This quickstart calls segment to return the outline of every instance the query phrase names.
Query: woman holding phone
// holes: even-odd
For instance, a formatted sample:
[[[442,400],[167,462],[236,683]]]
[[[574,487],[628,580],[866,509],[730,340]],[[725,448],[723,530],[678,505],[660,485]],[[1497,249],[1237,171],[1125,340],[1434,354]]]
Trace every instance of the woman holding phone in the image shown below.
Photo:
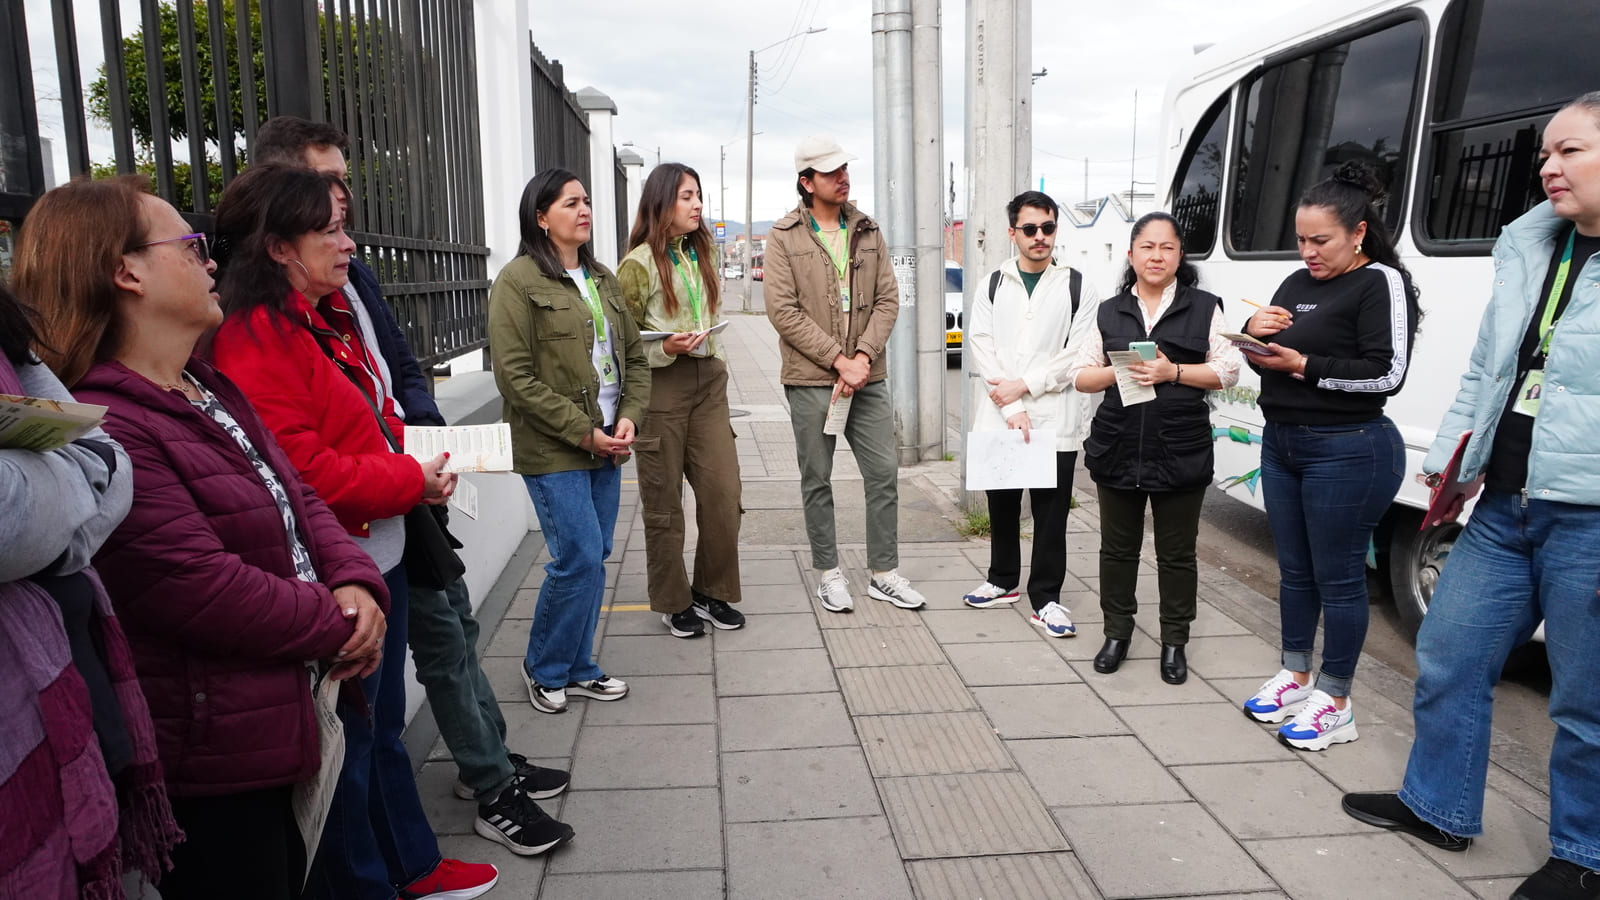
[[[727,399],[728,372],[719,342],[709,330],[715,325],[720,297],[713,243],[701,216],[702,202],[698,173],[683,164],[669,163],[657,167],[646,181],[630,240],[631,250],[617,268],[624,296],[641,331],[667,333],[667,338],[645,342],[651,375],[650,404],[635,441],[646,538],[649,601],[673,636],[690,639],[705,634],[703,621],[723,630],[742,628],[746,619],[732,606],[741,600],[738,549],[741,509],[740,473]],[[698,539],[692,580],[682,558],[685,538],[682,483],[686,476],[695,496]]]
[[[1128,655],[1137,604],[1135,592],[1147,502],[1154,518],[1160,603],[1161,677],[1171,685],[1187,680],[1186,646],[1197,606],[1196,544],[1202,500],[1213,473],[1212,435],[1205,392],[1236,384],[1241,363],[1239,351],[1221,334],[1225,327],[1220,297],[1197,288],[1198,272],[1185,258],[1179,224],[1167,213],[1153,212],[1136,221],[1120,292],[1100,306],[1096,328],[1088,330],[1069,353],[1074,359],[1067,377],[1081,393],[1107,392],[1084,444],[1084,463],[1096,483],[1101,515],[1100,579],[1105,642],[1093,661],[1096,672],[1114,673]],[[1141,400],[1123,396],[1107,351],[1138,350],[1143,361],[1128,367],[1136,384],[1153,389],[1153,395]]]

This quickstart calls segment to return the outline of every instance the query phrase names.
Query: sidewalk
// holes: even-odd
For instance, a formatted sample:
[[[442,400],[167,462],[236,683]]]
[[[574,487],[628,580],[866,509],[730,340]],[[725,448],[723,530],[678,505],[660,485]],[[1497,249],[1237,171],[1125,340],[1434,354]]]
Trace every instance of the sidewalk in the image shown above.
[[[503,874],[493,897],[563,900],[854,898],[943,900],[1211,896],[1266,898],[1502,898],[1548,856],[1546,789],[1528,766],[1492,767],[1485,819],[1488,836],[1465,854],[1451,854],[1350,820],[1337,808],[1341,792],[1397,787],[1410,748],[1411,722],[1404,684],[1356,694],[1361,740],[1317,754],[1289,751],[1237,707],[1280,667],[1271,634],[1248,610],[1263,599],[1217,569],[1202,565],[1200,608],[1189,647],[1190,681],[1174,688],[1158,678],[1153,556],[1146,549],[1139,633],[1121,672],[1099,676],[1088,663],[1101,644],[1097,570],[1098,520],[1092,497],[1070,516],[1068,592],[1078,637],[1052,640],[1027,624],[1028,604],[979,612],[962,606],[960,595],[983,579],[989,547],[956,532],[957,463],[929,463],[901,470],[901,569],[930,600],[926,611],[907,611],[865,598],[862,496],[858,473],[842,441],[834,472],[842,561],[858,592],[853,615],[828,614],[815,602],[774,332],[763,317],[734,315],[726,339],[745,492],[741,553],[747,628],[687,641],[671,637],[648,606],[635,474],[628,469],[597,646],[603,668],[631,683],[631,695],[614,704],[574,699],[568,713],[552,716],[532,710],[518,671],[547,554],[519,554],[501,580],[520,585],[498,622],[485,604],[485,665],[509,724],[511,748],[573,772],[570,792],[544,806],[577,830],[577,840],[547,857],[521,860],[472,834],[473,806],[450,795],[456,772],[442,743],[435,743],[418,781],[447,855],[494,862]]]

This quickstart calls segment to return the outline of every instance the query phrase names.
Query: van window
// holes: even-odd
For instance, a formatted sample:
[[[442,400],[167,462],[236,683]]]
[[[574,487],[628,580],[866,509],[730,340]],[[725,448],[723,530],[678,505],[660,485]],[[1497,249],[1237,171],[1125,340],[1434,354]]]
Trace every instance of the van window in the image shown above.
[[[947,265],[945,268],[945,291],[948,293],[959,293],[963,291],[962,274],[962,267]]]
[[[1274,64],[1247,83],[1232,177],[1235,201],[1229,214],[1229,236],[1232,248],[1241,251],[1291,251],[1295,249],[1294,212],[1301,194],[1347,161],[1358,160],[1374,169],[1390,194],[1382,213],[1392,232],[1398,230],[1403,203],[1400,196],[1407,174],[1409,134],[1424,36],[1423,22],[1407,19],[1372,33]]]
[[[1198,122],[1176,174],[1171,209],[1183,232],[1186,255],[1193,258],[1208,256],[1215,243],[1222,185],[1225,146],[1228,122],[1229,96],[1220,97]]]
[[[1504,226],[1545,198],[1537,174],[1542,129],[1558,108],[1580,94],[1600,86],[1592,54],[1569,52],[1562,48],[1595,47],[1600,40],[1600,17],[1577,13],[1569,0],[1479,0],[1451,4],[1441,25],[1437,87],[1430,130],[1429,174],[1422,195],[1426,240],[1466,250],[1486,248]]]

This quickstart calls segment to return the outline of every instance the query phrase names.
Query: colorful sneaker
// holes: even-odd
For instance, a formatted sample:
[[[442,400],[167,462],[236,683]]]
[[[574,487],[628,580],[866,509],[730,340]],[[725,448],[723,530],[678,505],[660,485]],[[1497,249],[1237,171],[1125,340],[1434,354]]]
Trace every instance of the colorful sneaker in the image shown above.
[[[536,710],[550,714],[556,714],[566,712],[568,706],[565,688],[548,688],[536,683],[523,666],[522,673],[529,692],[530,701]]]
[[[920,609],[926,604],[925,598],[910,585],[909,581],[894,570],[878,575],[872,575],[869,580],[868,594],[871,598],[890,602],[899,608],[908,609]]]
[[[621,699],[628,694],[628,685],[621,679],[602,674],[599,678],[590,680],[569,683],[566,688],[567,693],[602,701],[612,701]]]
[[[1044,631],[1049,637],[1060,638],[1072,637],[1076,635],[1076,629],[1069,616],[1068,610],[1057,602],[1053,601],[1046,604],[1030,617],[1030,623]]]
[[[822,606],[828,611],[839,613],[853,611],[853,599],[849,585],[840,568],[836,567],[823,573],[819,579],[816,594]]]
[[[705,632],[705,628],[701,620],[692,607],[673,613],[663,613],[661,617],[663,622],[673,636],[681,638],[693,638],[703,636]]]
[[[1331,696],[1320,690],[1314,690],[1292,721],[1281,726],[1278,732],[1280,742],[1295,749],[1321,751],[1336,743],[1350,742],[1358,739],[1352,702],[1348,702],[1342,711],[1336,707]]]
[[[445,858],[432,871],[397,890],[399,900],[471,900],[486,893],[494,887],[498,880],[498,870],[490,864],[473,864]]]
[[[480,836],[503,845],[513,853],[523,856],[535,856],[546,852],[571,840],[575,833],[570,826],[554,819],[544,812],[532,798],[513,785],[504,790],[493,803],[479,804],[474,829]]]
[[[963,602],[968,606],[982,609],[1004,604],[1010,604],[1016,602],[1021,596],[1016,588],[1006,589],[998,587],[987,581],[963,596]]]
[[[1257,693],[1242,705],[1246,715],[1257,721],[1267,723],[1280,723],[1298,713],[1314,689],[1308,684],[1302,685],[1295,681],[1292,673],[1285,668],[1264,684]]]
[[[736,630],[745,626],[745,616],[726,602],[695,593],[690,609],[700,618],[720,630]]]
[[[567,772],[559,769],[540,767],[533,764],[522,754],[508,752],[508,758],[513,768],[511,786],[517,787],[535,800],[548,799],[559,795],[567,788],[570,778]],[[476,795],[473,789],[458,779],[453,788],[454,795],[462,800],[474,800]]]

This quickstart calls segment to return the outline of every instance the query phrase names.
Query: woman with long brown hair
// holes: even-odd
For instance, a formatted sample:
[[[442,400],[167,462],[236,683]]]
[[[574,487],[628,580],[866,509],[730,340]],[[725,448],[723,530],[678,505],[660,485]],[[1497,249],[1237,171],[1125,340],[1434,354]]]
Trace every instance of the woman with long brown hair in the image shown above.
[[[652,378],[651,402],[635,442],[647,551],[648,592],[651,606],[674,636],[691,639],[704,633],[703,619],[719,629],[740,629],[746,620],[732,605],[741,601],[738,549],[741,482],[727,398],[728,371],[718,338],[709,331],[716,323],[720,297],[715,254],[709,230],[703,221],[700,179],[695,170],[676,162],[658,166],[646,181],[630,240],[631,250],[617,268],[623,293],[641,331],[667,333],[666,338],[646,342]],[[693,578],[689,578],[683,559],[685,528],[681,485],[686,476],[695,496],[698,535]]]

